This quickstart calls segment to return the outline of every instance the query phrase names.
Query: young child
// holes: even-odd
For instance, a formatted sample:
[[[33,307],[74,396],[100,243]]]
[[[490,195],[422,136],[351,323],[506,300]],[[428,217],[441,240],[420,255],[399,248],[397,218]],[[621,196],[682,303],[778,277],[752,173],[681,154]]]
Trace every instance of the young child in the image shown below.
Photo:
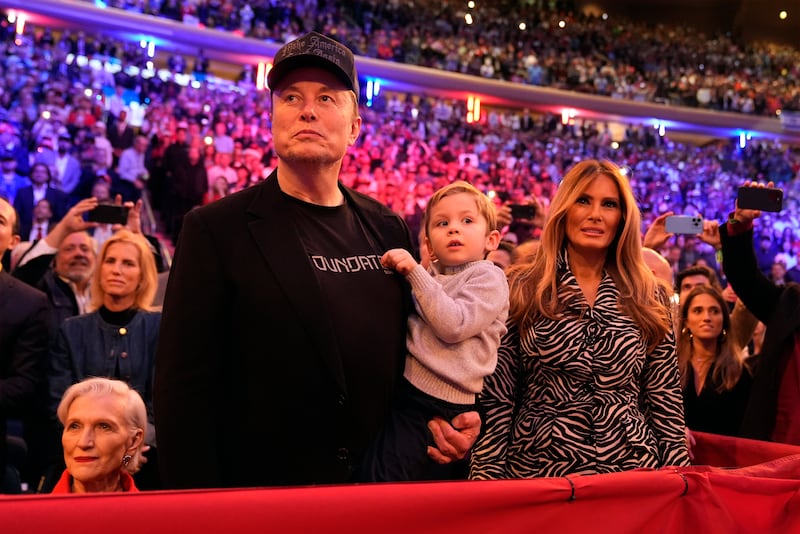
[[[433,439],[426,425],[438,416],[448,421],[457,415],[475,409],[476,396],[482,389],[484,377],[494,372],[500,340],[505,333],[509,298],[507,281],[503,271],[485,258],[488,252],[497,249],[500,238],[496,225],[495,209],[491,200],[470,184],[460,181],[442,188],[431,197],[424,215],[425,240],[420,246],[427,246],[432,262],[427,271],[406,249],[391,249],[382,256],[382,265],[406,277],[411,286],[416,310],[408,319],[407,348],[404,376],[397,395],[397,401],[386,427],[366,455],[362,467],[362,479],[366,481],[420,480],[450,478],[426,453]]]

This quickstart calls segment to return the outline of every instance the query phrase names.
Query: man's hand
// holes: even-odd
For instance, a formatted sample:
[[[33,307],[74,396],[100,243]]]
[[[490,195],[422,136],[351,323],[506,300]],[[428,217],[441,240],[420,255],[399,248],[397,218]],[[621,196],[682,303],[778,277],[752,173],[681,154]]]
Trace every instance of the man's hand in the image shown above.
[[[666,243],[668,239],[674,235],[674,234],[666,232],[666,218],[674,214],[671,210],[656,217],[646,231],[643,240],[643,246],[649,248],[656,250],[660,250]]]
[[[392,269],[404,276],[408,275],[418,264],[411,254],[405,249],[398,248],[387,251],[381,258],[381,263],[385,268]]]
[[[504,205],[496,207],[496,212],[497,230],[501,230],[507,226],[510,225],[513,219],[511,214],[511,210],[509,204],[504,204]]]
[[[428,447],[428,456],[439,464],[447,464],[464,458],[477,439],[482,424],[478,412],[472,411],[459,414],[450,423],[440,418],[436,418],[428,423],[428,427],[433,435],[436,447]]]
[[[99,225],[97,223],[84,221],[83,215],[98,206],[97,198],[91,197],[86,199],[81,200],[73,206],[48,234],[45,238],[45,242],[51,247],[58,248],[64,239],[69,235],[75,232],[88,230]]]
[[[97,198],[91,197],[80,201],[69,210],[62,220],[65,230],[69,233],[85,230],[97,226],[97,223],[88,222],[84,220],[83,215],[97,207],[98,203]]]
[[[135,204],[130,201],[122,202],[122,196],[118,193],[115,197],[113,205],[118,206],[123,206],[128,208],[128,212],[127,221],[125,225],[114,224],[111,229],[115,232],[125,228],[134,233],[141,234],[141,210],[143,202],[140,198]]]

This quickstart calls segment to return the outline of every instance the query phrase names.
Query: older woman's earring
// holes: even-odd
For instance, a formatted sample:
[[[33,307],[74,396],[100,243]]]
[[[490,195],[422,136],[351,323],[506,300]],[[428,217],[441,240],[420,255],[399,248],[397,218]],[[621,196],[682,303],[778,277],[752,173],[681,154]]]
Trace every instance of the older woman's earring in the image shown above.
[[[132,456],[127,454],[123,456],[122,461],[123,466],[127,467],[131,460],[132,460]]]

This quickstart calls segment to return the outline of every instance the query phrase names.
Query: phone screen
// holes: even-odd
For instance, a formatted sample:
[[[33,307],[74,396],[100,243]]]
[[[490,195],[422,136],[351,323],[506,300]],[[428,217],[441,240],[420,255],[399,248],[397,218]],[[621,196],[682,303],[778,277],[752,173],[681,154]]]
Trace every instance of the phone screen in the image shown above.
[[[783,198],[783,190],[776,188],[746,187],[740,187],[738,191],[737,200],[737,204],[740,209],[750,209],[773,212],[778,212],[782,210]]]
[[[95,222],[109,224],[126,224],[129,209],[127,207],[101,204],[87,213],[87,220],[90,222]]]
[[[536,214],[536,209],[535,205],[529,204],[511,204],[510,206],[512,218],[517,219],[532,219]]]

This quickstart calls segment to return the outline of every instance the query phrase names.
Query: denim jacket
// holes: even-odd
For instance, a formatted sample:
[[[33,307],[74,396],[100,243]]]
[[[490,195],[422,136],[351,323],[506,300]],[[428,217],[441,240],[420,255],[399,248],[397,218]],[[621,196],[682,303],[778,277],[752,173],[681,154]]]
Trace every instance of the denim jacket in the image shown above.
[[[155,357],[161,312],[138,311],[131,321],[124,327],[115,326],[104,321],[97,311],[88,314],[66,319],[60,329],[55,344],[51,350],[48,374],[51,408],[51,413],[55,416],[56,410],[64,391],[71,385],[88,377],[97,376],[122,379],[143,396],[148,413],[148,426],[145,442],[151,445],[155,445],[155,433],[153,425],[152,388]]]

